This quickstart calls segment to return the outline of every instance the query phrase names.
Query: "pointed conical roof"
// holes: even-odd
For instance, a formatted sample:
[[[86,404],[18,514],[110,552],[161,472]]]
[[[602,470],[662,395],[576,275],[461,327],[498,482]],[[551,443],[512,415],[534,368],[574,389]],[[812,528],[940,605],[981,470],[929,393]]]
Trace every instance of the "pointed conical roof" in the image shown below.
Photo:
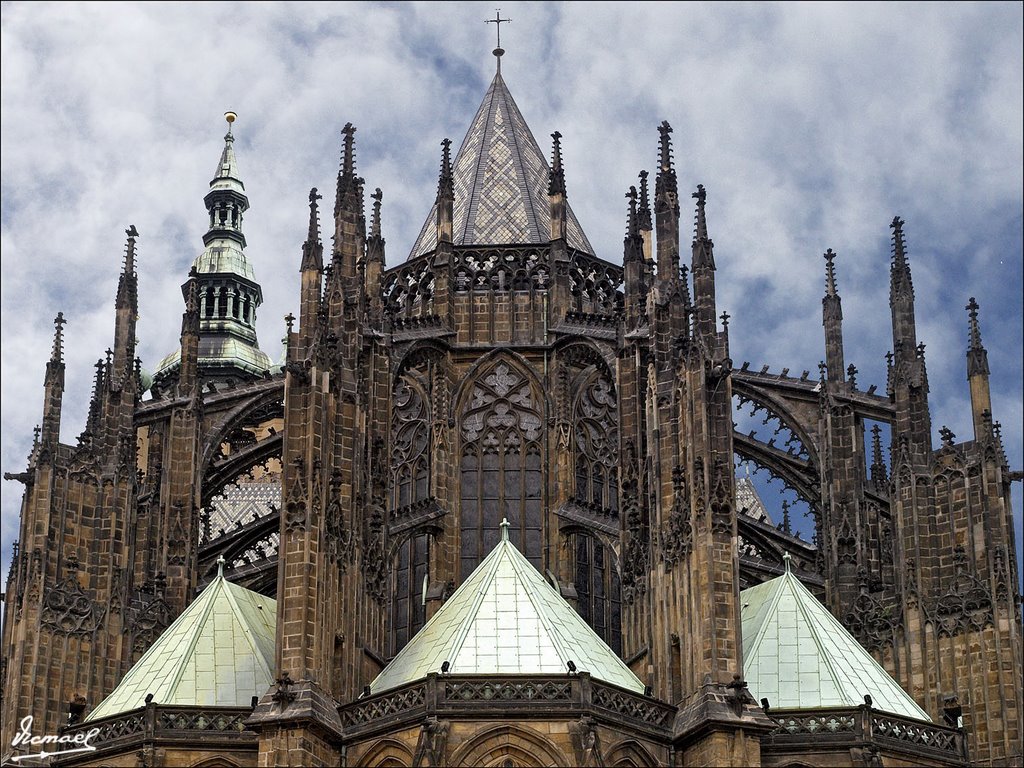
[[[440,672],[443,662],[448,661],[450,674],[566,674],[571,660],[580,672],[589,672],[593,678],[642,693],[644,685],[516,548],[508,541],[506,522],[499,544],[370,685],[374,694],[425,678],[429,672]]]
[[[931,720],[907,692],[902,689],[841,624],[788,569],[782,576],[741,591],[741,609],[744,676],[754,697],[768,699],[772,708],[814,708],[862,705],[866,693],[871,696],[876,709],[921,720]]]
[[[100,703],[87,719],[93,720],[143,707],[147,694],[153,693],[153,701],[158,704],[206,706],[249,706],[253,695],[262,695],[273,683],[277,601],[231,583],[219,574],[168,628],[129,671],[112,693]]]
[[[511,95],[499,71],[492,82],[457,154],[453,169],[455,197],[454,202],[454,245],[546,243],[550,241],[550,206],[548,196],[549,167],[546,159]],[[435,202],[410,253],[411,259],[433,250],[436,245],[437,206]],[[567,202],[566,207],[566,236],[569,247],[594,255],[593,249]]]

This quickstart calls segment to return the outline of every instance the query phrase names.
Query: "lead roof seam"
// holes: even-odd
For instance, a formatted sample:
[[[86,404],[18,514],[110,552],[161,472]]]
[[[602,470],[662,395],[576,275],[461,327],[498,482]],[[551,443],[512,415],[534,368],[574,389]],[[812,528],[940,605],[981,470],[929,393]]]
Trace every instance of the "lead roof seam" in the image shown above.
[[[930,717],[902,687],[892,677],[865,649],[862,656],[869,660],[874,673],[880,673],[881,679],[885,681],[887,690],[875,690],[878,694],[886,697],[893,705],[897,705],[899,701],[892,701],[892,693],[903,692],[903,705],[910,704],[919,711],[923,718],[930,720]],[[850,633],[823,605],[820,614],[824,623],[832,625],[832,629],[839,628],[846,636]],[[816,598],[790,573],[789,577],[794,579],[801,589],[817,602]],[[798,603],[803,611],[803,601],[798,599]],[[871,676],[877,681],[879,674],[875,674]],[[833,677],[838,683],[838,679],[833,670]],[[815,634],[815,640],[817,645],[817,638]],[[851,703],[858,704],[855,700]]]
[[[246,640],[253,653],[254,657],[261,662],[270,679],[273,679],[273,671],[266,664],[267,661],[259,647],[256,645],[253,632],[248,625],[248,621],[243,622],[239,620],[239,624],[242,628]],[[235,617],[248,619],[248,617],[242,610],[233,593],[233,584],[225,579],[223,587],[228,600],[231,604]],[[250,602],[255,608],[255,603]],[[276,621],[275,623],[275,635],[276,633]]]
[[[476,622],[476,618],[490,585],[494,581],[501,559],[499,555],[484,573],[478,590],[472,601],[470,608],[460,625],[455,635],[450,649],[449,658],[453,660],[458,654],[466,640],[470,630]]]
[[[194,657],[194,651],[206,622],[216,601],[216,591],[212,590],[207,603],[203,608],[201,615],[195,623],[193,632],[187,650],[178,663],[178,667],[169,687],[173,691],[181,680],[185,667]],[[223,576],[218,576],[217,580],[222,583],[217,584],[217,589],[223,589],[226,582]],[[214,667],[214,675],[216,675],[216,661]]]
[[[377,679],[384,675],[388,670],[399,666],[398,662],[409,653],[414,644],[417,637],[421,638],[426,637],[426,632],[442,613],[445,607],[450,605],[454,605],[454,601],[467,586],[472,584],[472,579],[467,579],[448,599],[428,621],[416,632],[378,676]],[[481,602],[483,592],[481,590],[471,604],[471,609],[466,616],[475,616]],[[480,565],[486,564],[488,559],[494,555],[493,551]],[[446,646],[454,650],[460,647],[454,644],[451,646]],[[397,684],[400,685],[410,681],[406,680],[402,680]],[[394,684],[389,687],[396,687]],[[487,572],[483,572],[485,577]],[[383,690],[388,690],[391,688],[386,688]],[[462,634],[468,634],[468,631]],[[468,623],[472,624],[472,620]]]
[[[772,591],[768,600],[761,602],[763,606],[767,601],[767,607],[760,609],[765,611],[765,617],[762,621],[755,636],[752,640],[749,652],[743,651],[744,658],[756,658],[756,652],[764,638],[767,630],[768,623],[767,619],[775,615],[775,609],[781,597],[781,585]],[[741,638],[741,649],[742,647],[742,636]]]
[[[570,660],[569,653],[562,643],[560,634],[549,619],[543,606],[539,604],[534,595],[533,590],[529,589],[524,575],[514,557],[508,557],[521,583],[526,587],[526,594],[546,629],[556,651],[560,656],[563,663]],[[503,546],[512,547],[511,543],[506,541]],[[544,580],[545,587],[549,586]]]

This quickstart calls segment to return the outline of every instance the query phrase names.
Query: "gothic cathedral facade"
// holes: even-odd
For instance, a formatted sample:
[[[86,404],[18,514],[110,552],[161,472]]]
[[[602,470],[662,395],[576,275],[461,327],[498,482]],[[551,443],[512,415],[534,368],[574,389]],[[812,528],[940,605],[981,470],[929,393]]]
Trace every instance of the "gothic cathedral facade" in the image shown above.
[[[914,295],[903,220],[893,218],[890,295],[893,343],[884,391],[860,388],[844,360],[841,302],[833,253],[825,254],[824,363],[815,375],[792,376],[733,364],[727,316],[718,315],[711,201],[703,186],[679,191],[669,123],[659,126],[658,169],[629,189],[622,260],[599,258],[569,205],[557,132],[549,153],[540,149],[498,70],[458,153],[443,143],[436,201],[407,259],[385,262],[383,195],[376,189],[367,210],[355,160],[355,128],[346,125],[327,254],[321,241],[321,195],[310,192],[308,235],[295,264],[301,277],[298,317],[288,327],[286,360],[274,367],[255,341],[255,315],[263,293],[245,256],[241,217],[249,205],[235,163],[231,132],[206,203],[211,218],[204,249],[185,283],[180,345],[149,381],[136,358],[136,230],[129,229],[111,352],[98,363],[87,426],[75,446],[59,442],[64,381],[62,315],[44,379],[44,413],[27,469],[4,477],[24,484],[20,534],[5,592],[2,652],[4,754],[23,715],[33,714],[38,732],[54,732],[100,703],[217,572],[277,601],[273,687],[260,691],[231,735],[186,728],[196,758],[218,759],[217,738],[244,737],[259,765],[357,764],[351,735],[369,722],[384,723],[373,742],[392,744],[389,760],[436,766],[453,760],[440,719],[418,717],[404,743],[396,719],[411,700],[379,700],[369,685],[501,541],[504,519],[509,540],[646,686],[645,695],[606,699],[622,722],[578,717],[565,732],[569,764],[668,762],[680,765],[770,763],[779,714],[745,690],[740,590],[792,570],[933,720],[962,735],[970,765],[1021,764],[1021,608],[1010,504],[1010,472],[989,400],[989,370],[974,299],[969,306],[967,368],[975,434],[959,442],[947,429],[933,448],[925,356],[915,331]],[[753,515],[737,480],[737,459],[763,466],[799,495],[815,514],[812,543]],[[489,700],[487,721],[505,729],[504,765],[554,764],[561,760],[514,733],[522,701]],[[785,447],[733,428],[735,402],[747,403],[785,429]],[[614,754],[597,755],[595,725],[640,734]],[[685,259],[682,210],[696,217]],[[885,459],[880,432],[870,424],[888,425],[891,460]],[[372,716],[351,714],[359,702],[378,702]],[[157,765],[167,754],[152,750],[137,757]],[[466,750],[466,765],[489,756]]]

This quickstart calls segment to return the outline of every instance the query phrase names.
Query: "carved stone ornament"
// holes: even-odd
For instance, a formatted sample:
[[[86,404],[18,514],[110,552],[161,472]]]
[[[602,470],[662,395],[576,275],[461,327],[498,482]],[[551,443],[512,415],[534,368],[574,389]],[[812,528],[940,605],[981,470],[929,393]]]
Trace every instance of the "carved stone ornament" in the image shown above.
[[[99,627],[105,614],[105,608],[96,602],[81,588],[73,572],[61,583],[45,591],[40,623],[51,630],[65,634],[90,634]]]
[[[692,528],[689,518],[690,508],[685,475],[685,470],[678,464],[673,471],[673,502],[667,523],[663,526],[661,534],[661,558],[665,564],[666,568],[670,568],[690,553],[692,546]]]
[[[386,604],[389,579],[384,504],[386,491],[385,464],[385,446],[382,438],[376,436],[370,446],[369,499],[363,534],[362,567],[365,588],[370,596],[381,605]]]
[[[177,501],[173,503],[173,518],[168,539],[168,565],[185,565],[187,558],[187,548],[188,534],[185,527],[183,514],[184,502]]]
[[[133,638],[132,647],[134,652],[140,654],[146,651],[163,631],[168,627],[173,619],[172,611],[160,594],[156,598],[144,604],[138,611],[130,626]]]
[[[711,520],[712,530],[716,533],[732,534],[733,511],[733,491],[731,481],[731,469],[723,461],[717,461],[715,465],[715,484],[711,502]]]
[[[869,592],[869,580],[867,571],[862,566],[859,570],[860,593],[843,619],[843,623],[864,647],[869,651],[876,651],[893,643],[897,629],[903,626],[897,605],[884,605]]]
[[[585,716],[576,721],[569,723],[569,731],[574,753],[574,765],[584,768],[600,768],[604,766],[601,744],[600,734],[593,718]]]
[[[290,533],[304,529],[306,524],[307,516],[307,500],[305,496],[305,479],[304,474],[305,461],[300,457],[292,462],[296,468],[295,476],[291,480],[291,485],[285,505],[285,530]]]
[[[449,721],[439,720],[436,716],[426,717],[422,724],[412,765],[433,768],[446,765],[446,751],[450,725]]]
[[[954,636],[967,631],[979,631],[987,625],[993,625],[993,616],[991,596],[988,590],[980,580],[968,571],[969,566],[963,546],[958,546],[954,552],[954,567],[957,573],[948,591],[937,600],[934,612],[939,636]]]
[[[354,554],[354,537],[351,528],[346,524],[342,507],[340,488],[342,482],[340,472],[335,470],[330,481],[328,501],[325,510],[324,525],[326,544],[326,551],[328,558],[335,562],[343,574],[351,562]]]

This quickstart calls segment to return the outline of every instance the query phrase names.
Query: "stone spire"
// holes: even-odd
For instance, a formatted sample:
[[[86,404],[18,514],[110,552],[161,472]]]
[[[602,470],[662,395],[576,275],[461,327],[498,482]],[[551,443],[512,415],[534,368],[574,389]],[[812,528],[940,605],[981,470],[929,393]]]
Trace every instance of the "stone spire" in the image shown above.
[[[635,186],[631,186],[625,196],[628,201],[626,231],[623,243],[623,253],[625,305],[627,328],[631,329],[637,325],[642,314],[646,300],[643,251],[643,240],[640,233],[638,211],[638,194]]]
[[[556,241],[563,241],[566,235],[566,189],[560,142],[561,134],[556,130],[552,135],[552,156],[551,167],[549,171],[548,190],[550,209],[550,218],[551,240]]]
[[[825,294],[822,300],[823,323],[825,334],[826,360],[828,380],[832,382],[843,382],[845,378],[841,299],[838,293],[834,261],[837,254],[830,248],[824,254],[826,265],[826,279]]]
[[[346,123],[342,131],[343,137],[343,150],[341,166],[337,178],[336,195],[334,212],[335,220],[334,247],[332,263],[336,277],[341,279],[343,284],[350,285],[357,272],[357,265],[363,256],[362,252],[365,245],[361,237],[361,220],[363,216],[362,201],[362,188],[363,180],[356,175],[354,136],[357,129],[350,123]]]
[[[713,241],[709,238],[705,211],[706,193],[704,186],[699,184],[692,196],[696,201],[695,224],[695,234],[692,246],[693,297],[696,315],[694,329],[698,336],[709,338],[716,332],[715,262],[713,252]]]
[[[892,255],[890,273],[890,305],[892,313],[894,352],[898,360],[903,350],[904,355],[911,355],[917,344],[916,337],[916,327],[914,311],[914,292],[903,227],[904,221],[896,215],[889,226],[892,230]]]
[[[116,314],[114,339],[113,380],[133,390],[136,384],[134,373],[134,365],[138,311],[138,281],[136,271],[136,241],[139,234],[133,224],[124,232],[127,236],[123,268],[120,276],[115,304]]]
[[[992,424],[991,401],[989,378],[990,373],[986,350],[982,343],[978,317],[979,306],[974,297],[971,297],[966,307],[969,315],[969,344],[967,352],[967,371],[970,390],[975,439],[980,440],[991,435]]]
[[[381,321],[383,312],[382,277],[385,266],[385,240],[382,234],[381,214],[383,194],[380,188],[376,188],[370,197],[373,201],[370,232],[367,242],[367,254],[364,274],[365,288],[369,317],[374,325],[378,325]]]
[[[990,372],[987,357],[987,350],[983,347],[978,319],[979,306],[974,297],[971,297],[968,304],[965,308],[969,315],[969,343],[967,355],[968,363],[968,377],[983,375],[987,376]]]
[[[663,121],[659,127],[659,169],[656,177],[655,190],[655,214],[657,238],[657,277],[659,282],[677,279],[679,271],[679,221],[680,213],[677,178],[673,163],[670,134],[673,130],[667,121]]]
[[[307,353],[319,327],[321,306],[323,263],[323,248],[320,237],[318,203],[322,197],[314,186],[309,193],[309,223],[307,237],[302,248],[302,258],[300,268],[300,318],[299,343],[296,348],[302,357]],[[290,331],[287,338],[291,338]]]
[[[436,200],[436,242],[441,243],[452,243],[453,231],[454,184],[450,149],[451,139],[446,138],[441,142],[442,150],[442,156]]]
[[[67,323],[62,312],[58,312],[54,320],[55,329],[51,357],[46,366],[44,385],[44,406],[42,422],[41,444],[55,446],[59,440],[62,405],[62,397],[65,385],[65,365],[63,357],[63,326]]]
[[[872,483],[877,491],[884,494],[888,494],[888,484],[887,467],[884,459],[881,441],[881,427],[876,423],[872,428],[872,463],[870,469],[870,475]]]

